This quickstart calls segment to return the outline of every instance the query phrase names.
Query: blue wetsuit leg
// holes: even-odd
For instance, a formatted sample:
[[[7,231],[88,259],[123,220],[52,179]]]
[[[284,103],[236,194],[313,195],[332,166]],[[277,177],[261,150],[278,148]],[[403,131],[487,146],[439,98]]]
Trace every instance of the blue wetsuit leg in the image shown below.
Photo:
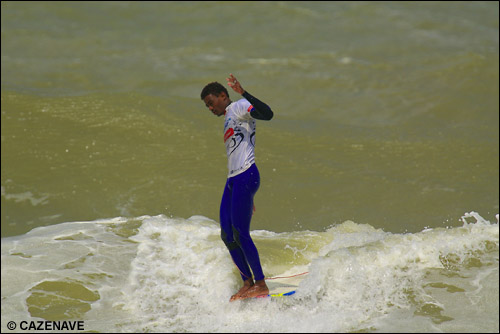
[[[264,277],[257,248],[250,236],[250,226],[253,210],[253,198],[260,185],[260,177],[259,172],[255,164],[246,171],[227,180],[221,204],[220,214],[221,228],[221,236],[229,250],[233,260],[241,272],[241,276],[244,281],[252,277],[249,267],[250,266],[254,275],[255,280],[262,280]]]
[[[233,260],[240,272],[243,282],[252,276],[244,255],[241,248],[235,240],[232,227],[231,211],[232,197],[232,182],[229,178],[226,183],[222,199],[220,210],[221,237],[226,245]]]

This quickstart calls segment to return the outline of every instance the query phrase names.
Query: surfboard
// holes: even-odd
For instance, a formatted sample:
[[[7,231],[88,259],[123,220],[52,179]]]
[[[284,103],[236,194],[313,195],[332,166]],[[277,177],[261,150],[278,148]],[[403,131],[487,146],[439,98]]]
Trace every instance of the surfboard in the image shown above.
[[[254,298],[265,298],[270,297],[274,298],[285,297],[294,295],[297,291],[300,282],[304,277],[298,276],[299,277],[285,278],[278,278],[270,280],[266,280],[266,283],[270,291],[267,296],[260,296]]]
[[[296,290],[294,290],[284,293],[270,294],[263,296],[258,296],[253,298],[265,298],[272,297],[276,298],[277,297],[281,297],[290,296],[296,293]]]

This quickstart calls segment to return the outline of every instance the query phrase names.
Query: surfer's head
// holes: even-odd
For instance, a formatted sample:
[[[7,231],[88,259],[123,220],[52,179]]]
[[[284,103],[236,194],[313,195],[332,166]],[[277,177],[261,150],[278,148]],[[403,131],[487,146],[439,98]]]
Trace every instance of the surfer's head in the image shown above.
[[[206,85],[203,89],[201,93],[201,98],[205,103],[207,107],[214,115],[220,116],[225,114],[226,108],[231,102],[227,89],[221,84],[217,82],[213,82]]]
[[[204,100],[206,96],[211,94],[215,96],[219,96],[221,93],[225,93],[225,94],[229,99],[229,95],[227,89],[221,84],[217,82],[211,82],[204,87],[201,93],[201,99]]]

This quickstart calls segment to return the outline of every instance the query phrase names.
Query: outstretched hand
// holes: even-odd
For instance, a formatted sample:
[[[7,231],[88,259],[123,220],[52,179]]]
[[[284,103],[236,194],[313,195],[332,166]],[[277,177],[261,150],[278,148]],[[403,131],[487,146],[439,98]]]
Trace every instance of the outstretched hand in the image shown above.
[[[246,91],[241,87],[241,85],[237,79],[232,75],[234,74],[230,74],[230,76],[226,79],[228,83],[229,86],[236,92],[241,95]]]

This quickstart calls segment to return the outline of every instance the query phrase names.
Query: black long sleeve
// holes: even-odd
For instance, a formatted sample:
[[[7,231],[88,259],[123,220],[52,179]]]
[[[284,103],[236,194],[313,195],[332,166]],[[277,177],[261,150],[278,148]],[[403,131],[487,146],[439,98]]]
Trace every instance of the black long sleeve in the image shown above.
[[[250,102],[254,108],[250,113],[251,116],[256,119],[263,120],[271,120],[273,117],[273,112],[269,106],[252,95],[246,91],[241,95]]]

